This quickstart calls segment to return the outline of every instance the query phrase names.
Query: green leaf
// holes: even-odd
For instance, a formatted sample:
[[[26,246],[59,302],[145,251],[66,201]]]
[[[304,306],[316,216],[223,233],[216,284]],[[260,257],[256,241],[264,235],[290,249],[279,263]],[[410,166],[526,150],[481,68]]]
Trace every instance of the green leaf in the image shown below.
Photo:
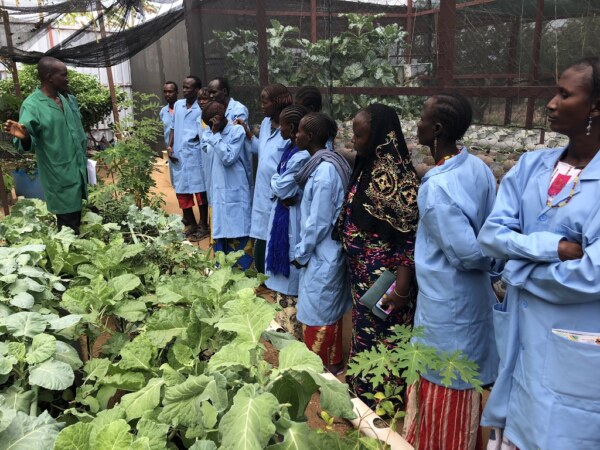
[[[276,431],[272,418],[279,408],[279,404],[275,396],[270,393],[261,393],[258,386],[249,384],[243,386],[234,397],[232,407],[223,417],[219,425],[219,431],[222,439],[220,448],[224,450],[259,450],[264,448]]]
[[[55,449],[66,450],[95,450],[90,447],[90,438],[93,427],[91,424],[87,423],[79,422],[60,431],[55,442],[54,447]]]
[[[147,437],[138,437],[130,446],[128,450],[151,450],[150,441]]]
[[[306,420],[305,411],[308,404],[312,396],[317,391],[318,386],[308,374],[304,372],[300,372],[293,377],[291,373],[286,373],[274,382],[270,392],[277,397],[280,404],[289,404],[288,412],[292,420],[301,421]]]
[[[216,353],[211,357],[208,363],[208,366],[211,371],[215,371],[224,368],[238,365],[243,367],[250,368],[252,365],[252,355],[248,348],[248,344],[238,344],[232,343],[224,346]]]
[[[30,371],[29,382],[32,385],[37,385],[52,390],[63,390],[73,385],[74,377],[73,369],[66,363],[50,359],[37,366]]]
[[[217,450],[217,446],[216,445],[213,441],[207,440],[199,440],[194,443],[188,450]]]
[[[157,356],[157,351],[151,342],[147,339],[145,334],[144,334],[137,337],[132,341],[124,345],[120,353],[121,359],[118,366],[122,369],[135,369],[152,370],[153,365],[151,361]]]
[[[283,442],[267,447],[268,450],[303,450],[312,448],[312,444],[310,438],[310,429],[306,423],[291,422],[290,427],[280,431],[284,439]]]
[[[74,314],[70,314],[63,317],[53,320],[49,321],[50,328],[57,331],[65,329],[75,325],[81,321],[82,317],[79,315]]]
[[[157,378],[149,380],[147,386],[136,392],[128,394],[122,397],[120,404],[125,410],[128,421],[141,417],[147,411],[152,410],[157,407],[160,402],[161,394],[161,389],[164,384],[164,380]]]
[[[33,306],[35,301],[34,296],[27,292],[19,292],[10,300],[10,304],[16,307],[23,309],[29,309]]]
[[[109,385],[102,385],[96,393],[95,399],[97,400],[98,404],[100,410],[106,410],[111,400],[115,395],[117,391],[117,388]]]
[[[279,352],[279,362],[278,371],[283,372],[289,370],[311,370],[317,373],[323,372],[323,366],[322,361],[318,355],[308,349],[304,343],[298,342],[297,341],[288,345]]]
[[[132,300],[128,300],[119,305],[113,310],[114,314],[130,322],[136,322],[141,321],[146,317],[147,309],[145,303],[141,301]]]
[[[23,391],[23,389],[15,386],[10,386],[1,394],[5,401],[4,404],[7,408],[9,408],[29,414],[30,410],[30,406],[35,398],[35,393],[31,390]]]
[[[100,431],[110,424],[125,418],[125,413],[123,409],[118,405],[111,409],[104,410],[98,413],[94,420],[92,421],[93,429],[91,433],[90,442],[94,442],[96,438]]]
[[[226,316],[219,321],[214,325],[220,329],[235,332],[237,335],[233,342],[236,343],[240,342],[247,343],[253,346],[257,345],[263,333],[275,316],[275,309],[264,300],[254,297],[244,297],[228,302],[224,307]],[[244,293],[244,289],[238,293]]]
[[[22,342],[9,342],[7,348],[8,346],[8,355],[14,357],[18,361],[24,361],[26,356],[26,345]]]
[[[76,350],[70,345],[62,341],[58,340],[56,342],[56,351],[54,355],[54,359],[68,364],[73,370],[77,370],[83,366],[83,363],[80,358]]]
[[[20,312],[10,316],[5,319],[4,323],[7,329],[13,336],[18,337],[24,336],[32,338],[36,335],[44,332],[47,326],[47,322],[42,315],[36,312]]]
[[[107,425],[98,431],[92,444],[94,450],[129,450],[129,446],[131,445],[133,438],[129,432],[130,428],[126,421],[122,419],[120,419]]]
[[[9,374],[12,370],[13,369],[13,365],[17,362],[15,358],[10,356],[8,357],[0,356],[0,375],[5,375]]]
[[[56,337],[44,333],[34,336],[29,352],[27,353],[26,360],[29,364],[37,364],[47,360],[54,355],[57,349]]]
[[[153,344],[159,348],[163,348],[175,337],[185,337],[187,326],[188,316],[188,312],[182,308],[171,306],[160,310],[151,316],[146,322],[145,335]]]
[[[138,432],[137,435],[141,437],[147,437],[150,442],[150,450],[164,450],[166,446],[167,436],[169,429],[169,425],[158,423],[152,420],[142,418],[138,422],[136,426]]]
[[[320,395],[320,404],[322,409],[330,413],[331,415],[348,419],[354,419],[356,416],[353,410],[353,405],[350,398],[348,385],[335,380],[328,380],[318,374],[311,372],[307,372],[319,387]]]
[[[183,375],[178,372],[166,363],[160,366],[160,370],[162,370],[162,375],[165,382],[167,386],[173,386],[178,384],[183,383],[184,379]]]
[[[198,376],[191,376],[181,384],[166,388],[163,403],[163,410],[158,417],[162,422],[169,423],[175,426],[182,425],[190,427],[201,422],[201,418],[199,412],[200,402],[208,398],[203,394],[207,387],[214,378],[203,375]]]
[[[146,383],[145,379],[144,374],[137,372],[128,371],[124,373],[118,373],[111,375],[106,376],[102,378],[101,383],[104,385],[112,386],[121,389],[129,391],[135,391],[141,389]]]
[[[105,358],[93,358],[85,363],[84,369],[83,369],[86,374],[84,381],[84,383],[91,381],[97,380],[103,378],[107,373],[110,366],[110,361]]]
[[[3,449],[10,450],[30,450],[34,449],[47,450],[52,449],[56,438],[63,425],[58,423],[45,411],[37,417],[32,417],[20,411],[18,411],[10,425],[0,433],[0,441]]]
[[[122,299],[125,294],[137,288],[141,284],[141,280],[136,275],[130,274],[124,274],[108,280],[108,285],[114,292],[114,299],[118,300]]]

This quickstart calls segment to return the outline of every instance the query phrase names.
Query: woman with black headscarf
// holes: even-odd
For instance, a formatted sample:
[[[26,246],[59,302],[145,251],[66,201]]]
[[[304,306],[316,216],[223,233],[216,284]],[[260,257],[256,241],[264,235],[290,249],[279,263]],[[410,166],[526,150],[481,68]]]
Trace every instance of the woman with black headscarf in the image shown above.
[[[418,220],[417,195],[419,183],[406,145],[397,114],[392,108],[381,104],[372,104],[358,113],[353,120],[353,142],[357,155],[349,190],[339,224],[344,249],[348,260],[353,301],[351,357],[381,342],[385,343],[391,326],[398,324],[412,325],[415,306],[411,288],[414,272],[413,254],[415,233]],[[358,301],[386,270],[396,272],[396,286],[388,295],[383,306],[390,312],[386,320],[379,319],[365,306]],[[373,403],[362,395],[371,391],[370,384],[364,379],[347,377],[356,394],[368,404]]]

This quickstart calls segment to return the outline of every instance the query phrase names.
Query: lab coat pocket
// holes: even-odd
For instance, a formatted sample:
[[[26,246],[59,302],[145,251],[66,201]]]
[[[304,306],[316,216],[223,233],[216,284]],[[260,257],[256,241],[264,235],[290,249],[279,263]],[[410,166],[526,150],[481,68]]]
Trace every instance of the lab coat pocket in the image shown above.
[[[448,351],[454,351],[457,347],[457,333],[455,323],[455,315],[454,306],[455,302],[451,299],[438,299],[426,295],[420,290],[417,301],[417,316],[414,323],[424,328],[424,342],[428,345],[435,347],[437,350]]]
[[[493,317],[494,333],[498,354],[502,365],[505,364],[507,355],[509,340],[509,324],[510,316],[508,311],[506,302],[502,303],[496,303],[493,307]]]
[[[598,409],[594,410],[587,410],[556,403],[552,405],[550,414],[546,445],[542,448],[549,450],[563,450],[567,449],[586,450],[598,450],[600,443],[600,412]]]
[[[600,345],[576,342],[550,332],[547,344],[543,383],[547,388],[556,393],[561,401],[572,406],[595,410],[600,414],[600,362]]]
[[[544,448],[551,450],[575,449],[580,450],[597,450],[600,442],[600,379],[598,375],[600,371],[600,345],[576,342],[550,332],[547,344],[543,384],[554,393],[550,414],[546,446]]]
[[[561,225],[557,227],[556,232],[561,235],[565,237],[568,241],[573,242],[582,243],[582,232],[574,229],[565,225]]]

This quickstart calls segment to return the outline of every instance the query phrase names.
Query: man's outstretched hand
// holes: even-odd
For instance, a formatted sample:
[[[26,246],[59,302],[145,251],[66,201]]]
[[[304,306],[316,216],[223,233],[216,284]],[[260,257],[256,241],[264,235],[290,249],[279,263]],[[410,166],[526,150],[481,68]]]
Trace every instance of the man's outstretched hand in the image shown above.
[[[12,120],[8,120],[4,123],[3,128],[4,132],[8,133],[14,137],[22,140],[28,138],[29,134],[25,126],[19,123]]]

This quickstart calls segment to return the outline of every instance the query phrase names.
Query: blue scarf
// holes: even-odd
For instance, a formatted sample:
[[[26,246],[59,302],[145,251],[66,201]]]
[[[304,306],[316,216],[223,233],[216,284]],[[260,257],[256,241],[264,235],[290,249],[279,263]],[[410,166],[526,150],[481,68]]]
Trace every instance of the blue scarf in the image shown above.
[[[289,247],[289,208],[285,206],[278,200],[276,203],[273,221],[269,238],[266,265],[267,271],[275,275],[280,274],[288,278],[290,274]],[[299,151],[298,147],[290,143],[284,151],[277,168],[277,173],[281,175],[284,173],[287,167],[287,163],[291,157]]]

